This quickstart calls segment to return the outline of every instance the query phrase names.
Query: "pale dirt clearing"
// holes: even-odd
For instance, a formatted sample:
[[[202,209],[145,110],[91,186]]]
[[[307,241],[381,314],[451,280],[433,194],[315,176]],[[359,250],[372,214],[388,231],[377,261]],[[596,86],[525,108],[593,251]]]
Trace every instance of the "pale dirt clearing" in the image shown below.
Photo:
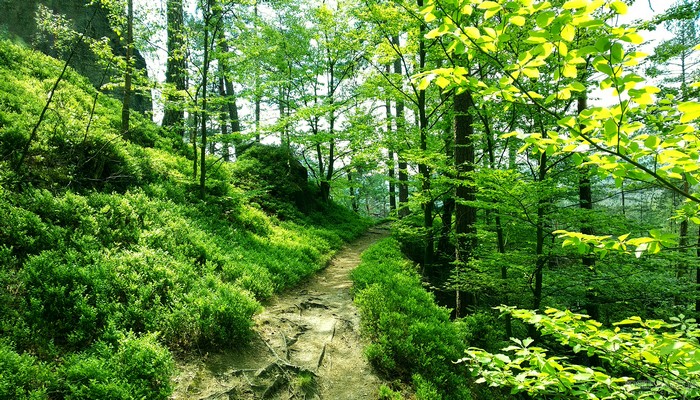
[[[178,361],[178,374],[175,380],[176,387],[172,399],[218,400],[223,399],[322,399],[326,400],[375,399],[382,381],[375,376],[363,354],[365,343],[360,337],[360,321],[350,293],[351,286],[350,271],[359,264],[361,253],[374,242],[388,235],[388,230],[382,227],[375,227],[337,253],[330,265],[297,287],[281,294],[265,305],[265,310],[256,317],[255,338],[248,345],[222,352],[205,354]]]

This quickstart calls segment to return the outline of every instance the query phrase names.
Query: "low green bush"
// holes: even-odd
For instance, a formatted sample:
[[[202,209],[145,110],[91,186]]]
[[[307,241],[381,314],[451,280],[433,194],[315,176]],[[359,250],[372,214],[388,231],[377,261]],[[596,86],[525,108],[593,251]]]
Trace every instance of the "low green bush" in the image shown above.
[[[393,239],[386,239],[370,247],[362,256],[362,262],[352,273],[354,284],[355,301],[361,313],[363,333],[373,341],[365,351],[371,363],[382,375],[413,383],[419,399],[470,399],[468,384],[469,373],[464,365],[452,363],[462,357],[466,347],[464,339],[465,333],[461,324],[450,321],[448,309],[436,305],[433,296],[424,289],[419,276],[411,263],[407,261],[401,253],[398,242]]]
[[[49,366],[39,361],[33,356],[25,354],[19,354],[14,350],[12,346],[6,343],[0,342],[0,400],[30,400],[48,399],[48,388],[54,384],[55,378]]]
[[[170,377],[174,370],[174,362],[168,349],[158,343],[154,334],[139,336],[129,333],[120,337],[114,344],[100,341],[86,351],[72,355],[65,361],[59,373],[59,380],[56,390],[66,399],[84,400],[101,399],[126,400],[137,399],[167,399],[172,391]]]

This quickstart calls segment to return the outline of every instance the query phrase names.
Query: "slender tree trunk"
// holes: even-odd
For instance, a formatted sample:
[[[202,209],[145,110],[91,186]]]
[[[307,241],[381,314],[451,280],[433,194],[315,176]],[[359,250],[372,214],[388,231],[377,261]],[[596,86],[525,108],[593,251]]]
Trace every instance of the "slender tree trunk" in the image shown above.
[[[388,164],[387,162],[389,185],[389,200],[390,212],[396,210],[396,195],[395,172],[395,159],[392,142],[394,141],[390,139],[392,132],[392,124],[391,105],[390,100],[386,100],[385,104],[386,110],[386,135],[388,143]],[[387,65],[387,73],[389,72],[389,68]]]
[[[687,218],[683,218],[680,223],[679,230],[679,252],[683,254],[687,252],[689,243],[688,230],[689,232],[688,220]],[[677,268],[677,276],[680,277],[688,273],[687,265],[687,261],[682,258]],[[689,192],[690,186],[687,177],[683,176],[683,189],[685,193]]]
[[[443,206],[441,218],[442,224],[437,245],[437,256],[445,260],[447,260],[453,257],[455,249],[450,244],[450,235],[452,231],[452,222],[455,205],[455,201],[453,196],[450,196],[443,200]],[[454,135],[450,127],[446,125],[444,142],[445,148],[445,155],[448,160],[454,159],[454,147],[453,145]],[[454,175],[448,174],[448,178],[454,178]]]
[[[410,214],[408,203],[408,198],[409,194],[408,187],[408,165],[400,149],[397,154],[398,160],[398,198],[399,196],[398,212],[399,218],[404,218]],[[402,142],[405,137],[405,132],[406,124],[404,112],[405,104],[401,98],[396,101],[396,125],[397,141]],[[394,73],[398,75],[402,75],[402,67],[400,58],[394,61]],[[399,45],[399,37],[395,35],[392,39],[393,44],[398,47]]]
[[[228,138],[228,122],[227,108],[225,104],[222,104],[220,113],[219,114],[219,119],[221,134],[224,139],[222,142],[222,156],[225,162],[230,161],[230,146]],[[225,98],[226,95],[225,90],[224,78],[222,74],[219,78],[219,95]]]
[[[498,200],[494,198],[492,201],[495,207],[494,207],[497,250],[499,254],[506,254],[505,241],[500,212],[498,209]],[[484,124],[489,165],[492,170],[496,169],[495,153],[493,135],[487,120]],[[513,336],[512,329],[512,320],[510,315],[505,315],[505,321],[506,337],[509,338]],[[506,263],[502,263],[500,272],[504,287],[507,288],[508,274],[508,267]],[[507,290],[504,294],[504,303],[509,304],[509,294]]]
[[[354,186],[354,180],[353,182],[352,172],[348,170],[347,174],[349,186],[351,201],[351,206],[354,212],[357,213],[359,212],[359,203],[356,190]],[[367,207],[367,208],[369,212],[369,207]]]
[[[547,258],[544,253],[545,229],[545,220],[546,210],[549,200],[542,197],[538,202],[536,226],[536,262],[534,274],[533,303],[533,309],[540,310],[542,299],[543,277],[544,266],[547,264]],[[547,168],[547,155],[543,152],[540,157],[539,161],[538,176],[538,182],[543,183],[546,178]],[[532,324],[528,328],[528,332],[531,337],[537,337],[537,331]]]
[[[261,140],[260,132],[261,110],[261,101],[262,101],[260,93],[260,74],[257,66],[256,65],[255,74],[254,85],[255,107],[255,131],[256,129],[255,141],[259,143]],[[258,1],[253,1],[254,9],[254,30],[257,39],[259,37],[258,20],[259,11],[258,8]]]
[[[592,190],[590,178],[590,168],[584,167],[579,170],[579,204],[583,214],[583,219],[581,227],[581,233],[590,235],[594,234],[591,224],[589,223],[593,207],[592,194]],[[586,293],[585,307],[589,316],[597,321],[600,317],[599,303],[597,297],[597,292],[593,286],[592,280],[596,277],[595,262],[595,256],[588,254],[582,256],[582,263],[588,278]],[[582,92],[577,102],[579,114],[587,108],[587,93]]]
[[[166,4],[167,32],[167,47],[168,55],[166,67],[166,83],[172,84],[177,91],[183,91],[186,89],[185,74],[186,69],[184,53],[184,41],[182,37],[182,33],[184,28],[184,16],[182,0],[167,0]],[[181,137],[184,132],[184,110],[179,106],[173,106],[172,103],[178,96],[167,95],[162,125],[174,129]]]
[[[190,142],[192,143],[193,153],[193,180],[196,181],[198,174],[198,158],[197,135],[197,131],[199,127],[198,122],[199,124],[199,113],[194,113],[193,120],[194,118],[194,122],[191,127],[190,134]]]
[[[256,130],[255,141],[259,143],[261,140],[260,130],[261,116],[261,100],[257,94],[256,94],[254,107],[255,129]]]
[[[133,28],[134,17],[133,10],[133,0],[128,0],[127,5],[127,16],[126,57],[125,58],[126,66],[124,80],[124,86],[123,101],[121,119],[121,128],[123,136],[127,139],[130,135],[130,106],[132,94],[132,78],[133,72],[132,63],[134,47]]]
[[[207,140],[208,100],[207,96],[210,55],[209,49],[210,45],[210,25],[212,16],[211,11],[211,0],[206,0],[205,10],[203,10],[204,14],[204,28],[202,82],[202,95],[201,128],[201,142],[200,165],[200,197],[204,199],[206,192],[206,158]]]
[[[419,162],[418,168],[422,178],[422,190],[425,200],[422,205],[423,211],[423,225],[425,232],[424,265],[427,267],[434,263],[434,248],[433,213],[434,203],[430,194],[431,184],[430,167],[424,162]],[[425,90],[418,90],[418,115],[420,138],[420,149],[423,154],[427,154],[427,138],[428,120],[426,108],[426,94]],[[418,53],[419,59],[419,71],[422,72],[425,70],[427,52],[424,37],[426,30],[426,25],[421,21],[419,27],[419,49]],[[417,0],[417,7],[422,8],[424,4],[424,0]]]
[[[219,18],[219,36],[218,45],[219,53],[218,62],[221,74],[220,83],[220,96],[226,100],[222,106],[222,112],[229,114],[225,119],[230,125],[232,134],[239,133],[241,130],[236,98],[233,84],[229,78],[231,68],[230,63],[226,56],[229,52],[228,42],[223,27],[223,19]],[[230,156],[230,149],[232,143],[234,147],[234,150],[240,146],[240,141],[236,135],[232,140],[226,142],[224,156],[227,162]]]
[[[455,131],[454,145],[455,165],[458,183],[455,192],[456,208],[455,206],[456,264],[457,272],[466,266],[471,259],[477,244],[476,237],[476,207],[466,202],[473,202],[476,198],[476,191],[473,179],[475,156],[473,118],[470,110],[473,105],[470,92],[465,92],[454,96],[455,126]],[[456,306],[456,317],[460,316],[461,303]],[[460,297],[459,288],[457,288],[456,297],[459,303]]]

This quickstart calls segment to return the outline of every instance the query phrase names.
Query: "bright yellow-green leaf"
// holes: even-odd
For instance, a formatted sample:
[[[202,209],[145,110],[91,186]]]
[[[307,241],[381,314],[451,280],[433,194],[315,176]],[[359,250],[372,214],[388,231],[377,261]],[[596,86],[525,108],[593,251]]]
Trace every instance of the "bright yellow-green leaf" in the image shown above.
[[[526,21],[524,17],[520,16],[513,16],[509,18],[509,22],[514,25],[516,25],[520,27],[524,26],[524,25]]]
[[[538,69],[534,68],[523,68],[522,71],[522,73],[526,76],[530,78],[536,79],[539,78],[540,74]]]
[[[559,125],[566,127],[573,128],[576,126],[576,118],[572,116],[568,116],[568,117],[563,118],[558,121]]]
[[[436,85],[443,89],[449,85],[451,81],[442,76],[438,76],[435,81]]]
[[[643,43],[644,41],[643,37],[637,33],[632,32],[632,33],[625,34],[625,35],[620,38],[621,40],[637,45]]]
[[[582,8],[588,6],[588,0],[570,0],[566,2],[565,2],[563,6],[564,9],[577,9]]]
[[[447,32],[447,30],[445,26],[443,24],[443,26],[433,29],[424,36],[428,39],[434,39],[441,36]]]
[[[464,30],[465,34],[471,39],[476,40],[480,38],[481,34],[478,28],[471,26],[464,28]]]
[[[425,21],[429,23],[437,19],[437,17],[432,13],[426,13],[424,17]]]
[[[680,120],[681,123],[687,123],[695,120],[700,118],[700,103],[696,102],[685,102],[679,104],[678,109],[683,115]]]
[[[569,89],[565,88],[564,88],[557,92],[556,97],[559,100],[567,100],[571,98],[571,92]]]
[[[480,9],[489,10],[496,9],[500,9],[501,7],[499,4],[493,1],[485,1],[480,4],[479,4],[477,8]]]
[[[431,13],[434,9],[435,8],[435,4],[433,3],[426,6],[420,10],[420,13],[426,14]]]
[[[623,2],[618,0],[611,2],[610,6],[614,11],[621,15],[625,15],[626,14],[628,10],[628,6]]]
[[[430,84],[430,83],[433,78],[433,76],[429,75],[421,79],[421,80],[418,85],[418,90],[423,90],[427,89]]]
[[[526,43],[533,44],[538,44],[545,43],[546,41],[546,39],[540,36],[529,36],[525,41]]]
[[[586,13],[590,14],[601,7],[606,3],[606,0],[591,0],[591,2],[587,5],[586,9]]]
[[[537,49],[541,49],[540,56],[543,60],[549,57],[552,53],[554,49],[554,45],[548,42],[546,42],[537,47],[539,48]]]
[[[569,42],[573,41],[573,40],[575,36],[575,28],[571,25],[568,24],[564,25],[561,31],[561,36],[563,40],[565,40]]]
[[[556,46],[557,50],[561,56],[565,57],[567,56],[569,52],[568,47],[564,41],[558,41],[557,43],[556,41]],[[571,60],[570,63],[572,63]]]
[[[577,69],[574,65],[566,64],[565,64],[562,69],[562,75],[565,77],[572,78],[576,78],[577,76]]]
[[[651,94],[645,92],[639,95],[640,96],[636,96],[632,99],[638,104],[643,105],[649,105],[654,103],[654,100]]]
[[[488,10],[487,10],[484,15],[484,18],[487,20],[494,16],[495,15],[500,11],[500,8],[493,8]]]
[[[471,15],[473,11],[473,7],[471,5],[467,4],[462,7],[460,11],[461,11],[462,14],[467,15]]]

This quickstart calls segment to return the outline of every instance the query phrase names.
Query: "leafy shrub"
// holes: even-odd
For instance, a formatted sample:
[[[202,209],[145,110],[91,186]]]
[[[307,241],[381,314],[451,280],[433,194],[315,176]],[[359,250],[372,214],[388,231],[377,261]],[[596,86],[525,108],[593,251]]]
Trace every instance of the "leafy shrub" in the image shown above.
[[[460,358],[465,350],[464,333],[460,325],[449,321],[449,310],[436,305],[432,295],[423,288],[420,278],[411,265],[403,257],[395,240],[387,239],[372,246],[362,255],[362,262],[352,273],[356,295],[355,300],[361,312],[363,331],[372,341],[366,353],[370,361],[379,372],[386,376],[398,377],[407,383],[413,381],[418,396],[425,399],[444,398],[464,399],[471,397],[467,385],[467,369],[462,365],[456,365],[452,363]]]
[[[37,334],[56,340],[58,344],[63,344],[73,347],[79,347],[90,343],[99,336],[109,313],[114,311],[112,302],[113,294],[110,287],[113,277],[100,261],[100,256],[92,253],[83,255],[71,250],[64,253],[57,251],[46,251],[29,259],[25,264],[21,279],[26,292],[26,317],[29,324],[36,330]]]
[[[48,366],[38,361],[34,357],[25,354],[21,355],[15,352],[10,345],[0,342],[0,400],[48,399],[47,391],[49,387],[55,379]]]
[[[115,345],[102,342],[98,343],[87,351],[71,356],[64,364],[60,372],[61,380],[58,390],[68,399],[112,399],[116,400],[141,399],[167,399],[172,391],[170,377],[174,370],[174,363],[168,350],[157,342],[154,333],[139,337],[130,333],[121,337]]]
[[[234,285],[224,283],[213,277],[207,277],[203,285],[192,292],[187,296],[198,315],[200,336],[199,343],[207,345],[228,345],[248,339],[251,332],[252,322],[252,316],[259,311],[260,306],[250,295]]]

